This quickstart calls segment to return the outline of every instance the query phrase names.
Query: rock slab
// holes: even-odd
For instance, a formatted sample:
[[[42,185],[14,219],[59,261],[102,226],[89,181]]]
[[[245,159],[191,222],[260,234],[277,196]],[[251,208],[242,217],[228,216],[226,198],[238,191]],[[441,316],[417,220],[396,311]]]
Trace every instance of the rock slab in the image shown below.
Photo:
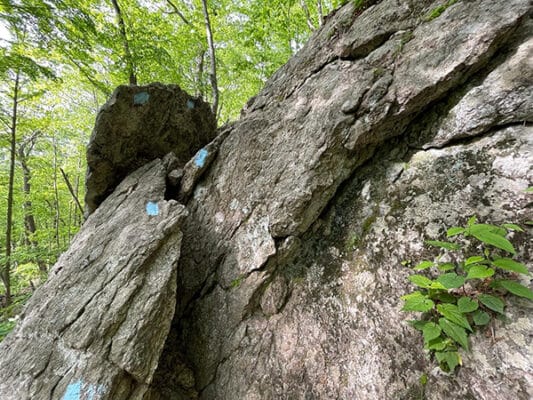
[[[111,399],[116,400],[142,399],[152,379],[173,316],[176,291],[177,264],[180,253],[181,237],[180,226],[188,212],[175,201],[164,201],[167,171],[161,160],[155,160],[128,176],[89,218],[73,241],[69,250],[61,256],[51,272],[48,281],[37,290],[27,305],[25,314],[14,331],[0,345],[3,363],[10,367],[0,369],[0,398],[4,400],[42,400],[46,399],[87,400]]]

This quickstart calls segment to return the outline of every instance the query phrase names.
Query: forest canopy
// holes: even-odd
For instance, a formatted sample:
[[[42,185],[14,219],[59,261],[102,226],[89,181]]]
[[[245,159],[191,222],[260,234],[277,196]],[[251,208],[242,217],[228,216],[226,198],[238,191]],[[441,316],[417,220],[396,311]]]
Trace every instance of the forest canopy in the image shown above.
[[[237,117],[245,102],[259,91],[271,74],[301,48],[312,32],[322,24],[326,15],[342,4],[340,0],[0,0],[0,269],[1,273],[0,300],[4,305],[23,300],[31,293],[32,288],[45,278],[49,268],[66,248],[83,221],[85,150],[98,109],[119,84],[175,83],[191,94],[203,98],[212,104],[220,125]],[[0,324],[17,311],[8,309],[0,318]]]

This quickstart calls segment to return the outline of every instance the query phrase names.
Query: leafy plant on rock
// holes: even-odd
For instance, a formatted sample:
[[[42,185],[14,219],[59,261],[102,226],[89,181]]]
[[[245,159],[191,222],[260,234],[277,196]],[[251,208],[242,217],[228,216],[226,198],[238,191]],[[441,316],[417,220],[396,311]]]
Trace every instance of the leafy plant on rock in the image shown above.
[[[408,322],[416,329],[420,331],[424,339],[424,347],[437,362],[443,371],[453,372],[458,365],[462,365],[462,360],[459,352],[460,348],[469,350],[468,336],[478,329],[482,329],[490,324],[494,318],[504,316],[505,296],[509,294],[533,300],[533,292],[518,281],[521,275],[530,275],[525,265],[511,258],[516,252],[512,244],[506,237],[509,231],[523,231],[521,227],[515,224],[505,224],[501,226],[477,223],[476,217],[471,217],[465,227],[453,227],[447,230],[447,241],[425,241],[428,245],[442,249],[440,254],[434,261],[424,260],[412,268],[416,271],[425,271],[425,274],[412,274],[408,278],[418,289],[402,297],[404,303],[402,311],[409,312],[421,312],[420,318]],[[475,249],[474,255],[465,256],[471,249]]]

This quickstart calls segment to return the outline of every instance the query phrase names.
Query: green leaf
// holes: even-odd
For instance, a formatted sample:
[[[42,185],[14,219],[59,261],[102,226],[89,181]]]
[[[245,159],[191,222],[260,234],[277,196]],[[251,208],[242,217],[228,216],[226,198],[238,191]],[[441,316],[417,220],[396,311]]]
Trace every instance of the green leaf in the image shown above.
[[[514,295],[526,298],[530,300],[533,300],[533,291],[532,291],[528,288],[515,281],[509,280],[500,280],[498,284],[507,290]]]
[[[452,373],[456,367],[461,364],[461,358],[457,352],[447,351],[449,352],[436,352],[435,355],[437,360],[441,366],[441,369],[447,370]],[[448,368],[443,368],[443,363],[446,367]]]
[[[466,229],[461,227],[452,227],[447,230],[447,237],[450,237],[455,236],[459,234],[464,233]]]
[[[437,282],[441,283],[446,289],[451,289],[458,288],[464,285],[465,281],[465,278],[453,272],[449,273],[443,274],[437,278]]]
[[[472,329],[468,322],[467,318],[462,314],[458,307],[452,304],[438,304],[437,307],[438,312],[442,315],[448,320],[462,327],[472,331]]]
[[[484,256],[472,256],[474,257],[469,257],[465,262],[465,266],[470,266],[468,265],[479,263],[486,260]]]
[[[425,260],[421,262],[412,269],[416,270],[424,270],[433,266],[435,264],[431,261]]]
[[[467,226],[469,227],[476,223],[477,222],[477,218],[474,214],[472,217],[471,216],[467,222]]]
[[[468,343],[467,332],[463,327],[458,325],[451,321],[446,318],[439,318],[439,325],[444,333],[460,345],[467,350],[469,350]]]
[[[442,263],[437,266],[437,268],[441,271],[449,271],[455,269],[455,264],[451,263]]]
[[[434,308],[435,305],[433,301],[418,291],[402,296],[401,299],[405,301],[402,311],[413,311],[426,312]]]
[[[430,322],[429,321],[417,320],[408,320],[407,322],[414,328],[418,330],[422,331],[426,324]]]
[[[442,292],[443,291],[430,295],[430,298],[437,300],[443,303],[456,303],[457,300],[456,297],[451,294],[447,292]]]
[[[444,337],[440,336],[439,337],[433,340],[428,343],[425,343],[425,348],[429,349],[427,350],[441,351],[443,350],[448,346],[450,339],[442,338]]]
[[[419,383],[423,386],[425,386],[427,384],[428,380],[428,375],[424,373],[419,377]]]
[[[458,250],[462,247],[461,246],[455,243],[446,242],[442,241],[430,240],[426,240],[425,243],[432,246],[437,247],[439,247],[448,250]]]
[[[527,193],[533,193],[533,187],[529,187],[524,191]]]
[[[439,282],[434,280],[430,287],[430,289],[442,290],[446,290],[447,288]]]
[[[458,300],[457,304],[458,308],[461,313],[468,313],[474,311],[478,309],[478,303],[468,297],[463,296]]]
[[[407,279],[417,286],[423,288],[429,288],[433,285],[433,281],[424,276],[420,275],[410,275]]]
[[[485,294],[480,294],[478,297],[479,301],[488,308],[492,310],[501,314],[504,314],[504,304],[502,300],[497,297],[491,295]]]
[[[483,265],[473,265],[469,268],[468,273],[466,279],[484,279],[493,276],[495,271],[491,268],[489,268]]]
[[[517,254],[513,246],[506,238],[501,235],[501,231],[496,230],[501,229],[492,225],[481,224],[477,224],[470,227],[468,231],[470,234],[479,240],[484,243],[492,246],[506,251],[512,254]]]
[[[491,318],[489,314],[483,311],[479,310],[477,310],[473,315],[473,319],[474,323],[478,326],[483,326],[489,323]]]
[[[529,272],[526,267],[522,264],[516,261],[509,258],[501,258],[494,260],[492,263],[493,265],[503,269],[506,270],[510,271],[524,274],[528,275],[530,273]]]
[[[489,224],[474,224],[467,229],[466,233],[469,234],[488,232],[496,234],[503,237],[507,234],[507,231],[504,229],[495,225]]]
[[[525,232],[524,231],[519,225],[510,223],[506,223],[502,225],[505,228],[509,230],[521,232]]]
[[[423,331],[422,330],[425,343],[429,343],[431,340],[435,339],[440,336],[441,332],[441,330],[440,326],[433,322],[429,322],[424,326]]]

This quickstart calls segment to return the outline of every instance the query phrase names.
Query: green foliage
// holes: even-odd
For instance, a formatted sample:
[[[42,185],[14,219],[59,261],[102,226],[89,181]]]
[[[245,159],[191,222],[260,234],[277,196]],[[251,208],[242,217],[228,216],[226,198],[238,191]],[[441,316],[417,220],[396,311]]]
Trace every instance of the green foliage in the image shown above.
[[[17,315],[21,313],[26,301],[30,298],[31,294],[27,292],[13,297],[13,301],[11,305],[4,308],[0,308],[0,341],[2,341],[7,334],[15,327],[17,319]]]
[[[234,289],[238,288],[241,285],[245,278],[245,275],[242,275],[232,281],[230,284],[230,287]]]
[[[362,10],[367,8],[374,4],[378,3],[381,0],[352,0],[352,2],[354,5],[355,10]],[[349,1],[345,1],[346,4]]]
[[[510,294],[533,301],[533,291],[517,281],[520,275],[530,275],[525,265],[509,257],[516,254],[515,248],[506,237],[509,231],[523,232],[522,228],[515,224],[504,224],[500,226],[477,223],[476,217],[472,217],[464,227],[453,227],[447,230],[448,241],[425,241],[428,245],[439,248],[441,254],[434,260],[423,260],[411,268],[416,271],[423,271],[427,275],[414,274],[407,277],[418,289],[400,298],[405,302],[401,311],[421,313],[419,319],[408,322],[416,329],[421,331],[424,341],[424,347],[437,362],[443,371],[453,372],[457,366],[462,365],[462,359],[459,353],[459,349],[469,350],[468,335],[490,324],[491,320],[499,315],[503,316],[505,306],[504,297]],[[444,257],[455,262],[439,262]]]
[[[443,4],[438,6],[432,10],[430,12],[424,19],[426,20],[424,21],[430,21],[434,19],[439,17],[446,9],[457,2],[457,0],[448,0]]]
[[[9,321],[4,321],[0,322],[0,341],[2,341],[5,337],[15,326],[15,321],[13,321],[7,320]]]

